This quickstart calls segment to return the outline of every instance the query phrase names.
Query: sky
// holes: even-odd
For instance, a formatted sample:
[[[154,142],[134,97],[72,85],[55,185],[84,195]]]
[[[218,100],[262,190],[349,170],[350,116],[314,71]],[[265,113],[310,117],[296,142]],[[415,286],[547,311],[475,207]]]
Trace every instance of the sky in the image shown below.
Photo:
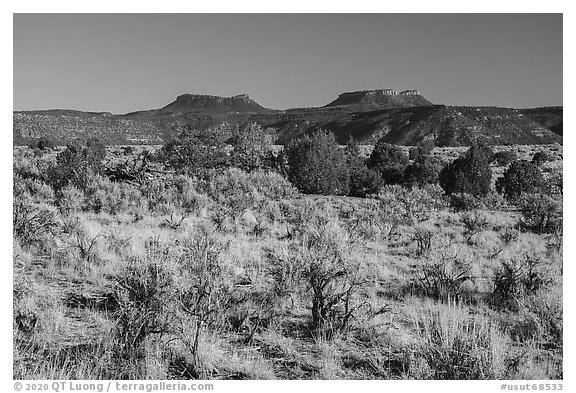
[[[246,93],[262,106],[275,109],[325,105],[347,91],[391,88],[397,90],[418,89],[425,98],[435,103],[451,105],[487,105],[519,108],[562,105],[562,14],[15,14],[13,34],[13,110],[68,109],[122,113],[163,107],[183,93],[228,96]]]

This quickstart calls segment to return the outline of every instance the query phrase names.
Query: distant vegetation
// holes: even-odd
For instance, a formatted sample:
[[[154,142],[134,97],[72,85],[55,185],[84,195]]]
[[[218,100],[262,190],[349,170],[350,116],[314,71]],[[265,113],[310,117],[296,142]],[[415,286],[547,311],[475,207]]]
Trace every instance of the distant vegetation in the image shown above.
[[[273,131],[250,122],[242,127],[220,126],[204,131],[185,126],[174,131],[178,135],[156,150],[147,147],[107,148],[96,138],[57,148],[38,145],[14,149],[13,186],[14,287],[13,307],[14,379],[563,379],[562,219],[562,152],[560,146],[473,147],[441,149],[422,144],[416,156],[380,137],[368,155],[354,139],[342,147],[333,133],[322,130],[294,138],[284,150],[273,147]]]
[[[285,145],[304,135],[312,135],[318,128],[331,131],[340,145],[346,144],[351,136],[362,144],[375,144],[378,139],[384,138],[383,142],[407,146],[470,146],[475,140],[489,145],[542,144],[562,143],[562,107],[537,108],[522,110],[494,107],[475,107],[436,105],[428,101],[416,91],[401,92],[397,95],[386,89],[345,93],[328,105],[322,107],[275,110],[264,108],[246,95],[228,97],[188,94],[181,95],[173,102],[162,108],[135,112],[122,115],[64,110],[13,112],[13,137],[15,145],[30,145],[43,136],[51,138],[59,145],[65,145],[79,139],[98,137],[108,145],[160,145],[179,137],[183,128],[204,131],[221,127],[241,129],[252,123],[259,123],[265,130],[272,129],[273,143]]]

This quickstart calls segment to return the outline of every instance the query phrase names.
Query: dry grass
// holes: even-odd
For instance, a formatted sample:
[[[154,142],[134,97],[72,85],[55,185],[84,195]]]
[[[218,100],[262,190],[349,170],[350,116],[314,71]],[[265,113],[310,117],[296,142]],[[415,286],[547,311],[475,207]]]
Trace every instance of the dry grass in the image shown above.
[[[111,193],[105,203],[115,208],[91,209],[88,195],[79,203],[74,189],[58,211],[50,194],[40,186],[27,201],[31,214],[37,209],[49,210],[55,216],[54,236],[30,239],[14,234],[14,378],[31,379],[177,379],[200,378],[229,379],[553,379],[562,378],[562,259],[561,234],[532,233],[518,226],[518,211],[481,208],[468,212],[453,212],[433,188],[409,190],[390,186],[374,200],[340,197],[301,196],[284,187],[280,178],[261,174],[236,178],[249,193],[238,192],[228,199],[224,193],[209,191],[193,179],[178,179],[201,206],[185,209],[192,203],[173,187],[169,203],[153,209],[148,196],[135,188],[129,191],[142,200],[136,218],[133,207],[116,201]],[[495,300],[502,294],[497,287],[504,263],[526,264],[518,279],[523,289],[511,291],[514,307]],[[19,173],[34,172],[34,157],[18,159]],[[225,174],[212,186],[227,190],[232,173]],[[527,147],[519,153],[530,155],[534,149]]]

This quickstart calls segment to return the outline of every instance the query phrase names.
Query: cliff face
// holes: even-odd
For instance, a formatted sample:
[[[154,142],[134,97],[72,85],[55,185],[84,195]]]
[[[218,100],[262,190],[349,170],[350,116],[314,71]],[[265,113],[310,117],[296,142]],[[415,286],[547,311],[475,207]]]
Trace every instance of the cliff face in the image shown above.
[[[417,145],[430,139],[436,146],[467,146],[475,139],[494,145],[519,144],[543,144],[562,143],[562,137],[531,118],[537,116],[546,124],[562,124],[562,111],[543,108],[525,110],[491,107],[466,107],[433,105],[415,90],[407,90],[400,93],[387,89],[343,93],[334,101],[324,107],[291,109],[283,111],[277,111],[264,108],[245,95],[226,97],[185,94],[163,108],[121,115],[63,110],[20,112],[13,112],[13,135],[15,144],[24,144],[29,140],[48,135],[60,144],[89,137],[99,137],[109,144],[160,144],[170,139],[183,124],[202,130],[225,123],[236,127],[253,122],[275,129],[278,137],[277,143],[283,144],[305,133],[311,133],[320,128],[332,131],[340,143],[346,143],[350,136],[366,144],[371,144],[383,136],[387,142],[403,145]]]
[[[264,114],[274,112],[263,107],[251,99],[247,94],[243,94],[231,97],[223,97],[208,95],[184,94],[177,97],[175,101],[162,108],[154,110],[130,113],[126,115],[130,117],[139,116],[159,117],[164,116],[168,117],[181,116],[188,114],[209,114],[213,115],[246,114]]]
[[[427,100],[416,90],[408,90],[398,93],[391,89],[385,89],[383,90],[372,90],[349,92],[341,94],[336,100],[325,106],[328,107],[349,105],[353,105],[367,107],[374,109],[378,108],[385,109],[405,107],[422,106],[433,105]]]

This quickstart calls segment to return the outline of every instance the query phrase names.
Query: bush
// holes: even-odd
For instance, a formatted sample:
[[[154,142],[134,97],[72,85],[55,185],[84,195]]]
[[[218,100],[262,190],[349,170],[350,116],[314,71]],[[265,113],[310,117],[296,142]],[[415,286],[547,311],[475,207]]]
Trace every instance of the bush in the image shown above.
[[[350,177],[349,196],[364,197],[371,194],[376,194],[380,188],[384,183],[379,173],[368,168],[364,159],[360,155],[360,151],[359,147],[355,141],[351,139],[346,148],[346,153]]]
[[[230,307],[231,280],[228,280],[224,265],[221,260],[221,254],[224,247],[217,239],[210,235],[210,229],[202,226],[195,229],[195,234],[191,237],[184,240],[183,247],[183,253],[178,259],[178,269],[174,295],[181,312],[179,337],[191,353],[195,367],[199,366],[198,349],[199,339],[202,333],[206,328],[215,326],[217,321],[225,320],[227,308]]]
[[[276,172],[260,170],[250,173],[248,176],[248,181],[250,181],[260,195],[268,199],[276,201],[280,201],[293,198],[298,195],[298,190],[286,179]]]
[[[289,172],[289,179],[301,192],[309,194],[336,195],[348,195],[350,178],[345,153],[340,148],[333,134],[319,129],[311,136],[305,136],[290,143],[285,150],[288,158]]]
[[[261,126],[255,123],[247,124],[232,140],[233,150],[230,158],[233,165],[243,170],[248,172],[260,169],[269,168],[272,164],[273,157],[271,149],[272,140],[272,136],[262,129]]]
[[[553,233],[562,229],[562,203],[547,195],[538,193],[536,194],[526,194],[522,196],[519,202],[519,207],[522,214],[522,225],[527,228],[537,233]]]
[[[379,174],[365,166],[357,167],[350,168],[350,191],[348,195],[358,197],[365,197],[369,195],[377,194],[379,190],[384,184],[384,182]]]
[[[465,229],[464,233],[466,237],[468,244],[472,244],[472,237],[488,227],[488,221],[485,215],[478,210],[473,210],[475,211],[470,211],[463,214],[460,217]]]
[[[468,211],[478,209],[486,207],[485,206],[481,198],[476,197],[472,195],[464,193],[455,193],[450,196],[450,206],[457,212],[464,211]]]
[[[329,337],[336,332],[346,331],[360,307],[356,298],[359,288],[363,282],[363,278],[360,272],[360,265],[354,265],[344,258],[340,228],[333,224],[315,226],[304,233],[298,248],[297,257],[303,269],[302,277],[307,283],[312,296],[311,302],[312,314],[312,327],[317,334],[323,337]]]
[[[130,156],[134,154],[135,153],[135,149],[131,146],[126,146],[122,148],[122,151],[123,155],[128,156]]]
[[[418,156],[418,159],[412,164],[407,167],[404,173],[404,183],[412,186],[417,185],[422,186],[428,184],[433,184],[437,183],[439,174],[442,169],[442,162],[440,158],[427,156]]]
[[[54,190],[48,185],[42,181],[36,178],[28,178],[24,179],[17,175],[15,175],[13,179],[13,183],[15,188],[21,188],[21,190],[30,196],[34,202],[38,203],[42,203],[53,204],[55,196]]]
[[[44,247],[46,241],[51,240],[58,231],[59,227],[55,212],[51,209],[42,205],[35,205],[23,198],[16,196],[13,203],[13,231],[15,238],[19,239],[22,246],[33,246]]]
[[[176,177],[174,181],[175,189],[173,202],[183,209],[186,214],[194,213],[195,214],[199,214],[202,209],[208,207],[209,203],[209,199],[205,194],[200,193],[198,185],[196,180],[187,176],[181,175]]]
[[[470,268],[465,265],[455,257],[446,255],[442,255],[439,259],[425,264],[421,268],[412,283],[413,288],[417,294],[423,295],[435,300],[445,302],[457,302],[463,300],[464,290],[463,285],[465,281],[473,279],[470,273]]]
[[[112,214],[116,214],[127,209],[127,201],[123,191],[127,185],[120,183],[114,183],[104,176],[96,175],[92,175],[88,177],[85,189],[87,207],[96,212],[101,212],[101,211]]]
[[[237,168],[230,168],[218,174],[214,173],[207,186],[207,193],[209,197],[217,203],[231,212],[234,217],[238,217],[248,208],[255,206],[260,197],[255,187],[250,181],[247,173]]]
[[[510,261],[505,261],[501,262],[501,266],[496,270],[494,277],[493,304],[499,307],[509,309],[516,311],[523,307],[525,298],[530,295],[536,295],[540,289],[544,289],[553,282],[552,277],[547,267],[548,263],[544,262],[539,256],[527,253]]]
[[[532,163],[533,163],[538,166],[541,166],[543,163],[548,162],[552,160],[550,154],[545,151],[540,151],[535,153],[532,159]]]
[[[465,154],[443,168],[439,176],[439,181],[441,186],[447,194],[460,193],[465,193],[477,196],[485,196],[490,190],[492,175],[490,164],[493,154],[492,150],[485,146],[480,144],[473,144]]]
[[[381,203],[381,212],[384,221],[404,225],[412,225],[416,222],[424,221],[430,217],[430,213],[445,206],[441,193],[438,186],[430,185],[421,188],[417,187],[410,189],[396,185],[392,186],[384,186],[376,197]]]
[[[69,185],[62,189],[59,196],[58,201],[58,206],[61,212],[65,214],[72,214],[77,212],[81,210],[84,199],[84,193],[76,187]]]
[[[71,184],[83,190],[87,187],[88,179],[92,173],[101,173],[103,170],[102,163],[106,154],[105,145],[100,141],[94,138],[87,141],[86,145],[74,144],[70,145],[56,157],[56,164],[50,174],[50,181],[53,187],[58,191],[69,184]]]
[[[162,264],[162,261],[154,261],[147,259],[132,258],[115,277],[116,285],[116,298],[119,304],[119,309],[115,312],[116,322],[117,354],[122,358],[128,360],[144,358],[143,342],[151,334],[165,333],[168,329],[167,306],[166,298],[172,293],[171,286],[172,279],[170,274]]]
[[[427,140],[419,145],[418,148],[418,155],[421,156],[429,156],[432,152],[435,146],[434,141],[432,140]]]
[[[205,131],[198,131],[186,126],[182,132],[174,139],[165,144],[157,153],[157,160],[164,163],[167,167],[172,168],[182,173],[198,173],[203,174],[209,169],[228,167],[230,160],[225,148],[224,142],[220,136],[224,130],[220,128],[209,129]]]
[[[409,163],[408,157],[404,153],[399,147],[386,143],[381,138],[376,144],[367,162],[368,168],[372,169],[379,173],[386,184],[398,184],[402,182],[404,172]]]
[[[161,178],[153,178],[145,181],[139,188],[141,195],[145,197],[147,201],[148,209],[152,212],[162,212],[167,205],[171,204],[174,198],[172,194],[172,190],[169,184]]]
[[[511,163],[517,160],[518,160],[518,155],[513,151],[501,151],[496,153],[495,153],[493,157],[492,162],[496,163],[496,165],[501,166],[506,166]]]
[[[32,141],[29,145],[33,150],[37,149],[41,151],[48,150],[54,148],[54,141],[50,138],[46,136],[44,136]]]
[[[535,164],[522,160],[513,162],[504,174],[504,176],[498,179],[496,183],[496,187],[497,191],[504,194],[508,200],[516,200],[524,193],[533,193],[542,190],[545,185],[545,182],[542,174],[539,168]]]
[[[420,226],[415,228],[412,240],[416,242],[417,245],[416,254],[419,257],[426,255],[431,251],[432,241],[434,233],[429,227]]]
[[[556,167],[550,168],[545,175],[547,186],[547,191],[549,195],[554,195],[562,197],[563,193],[563,166],[557,166]]]

